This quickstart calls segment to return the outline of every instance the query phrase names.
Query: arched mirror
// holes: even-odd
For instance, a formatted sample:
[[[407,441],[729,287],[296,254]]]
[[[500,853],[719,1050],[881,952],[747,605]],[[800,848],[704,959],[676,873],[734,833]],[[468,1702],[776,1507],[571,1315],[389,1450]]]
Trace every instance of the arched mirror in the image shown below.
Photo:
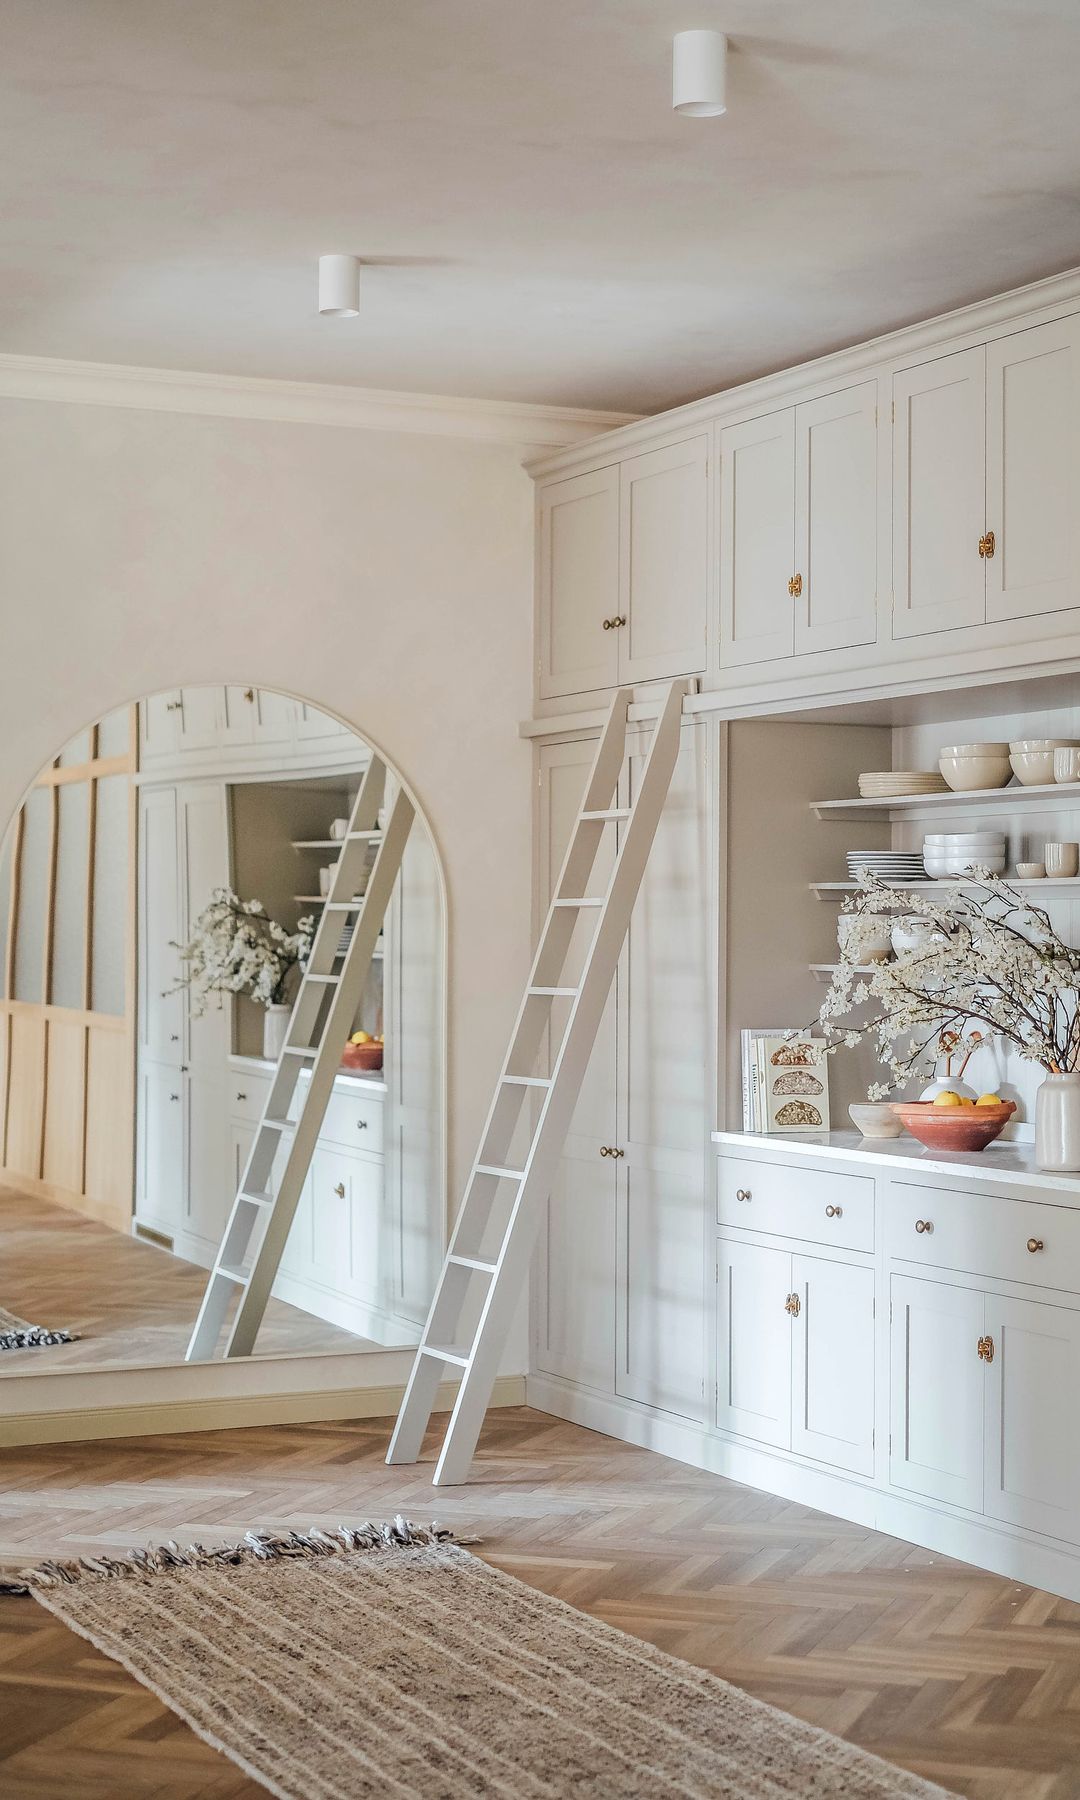
[[[413,799],[366,740],[306,702],[250,686],[203,686],[154,695],[80,730],[36,778],[0,847],[0,1375],[163,1364],[235,1354],[286,1355],[409,1346],[417,1342],[443,1252],[445,1231],[445,930],[443,886],[435,845]]]

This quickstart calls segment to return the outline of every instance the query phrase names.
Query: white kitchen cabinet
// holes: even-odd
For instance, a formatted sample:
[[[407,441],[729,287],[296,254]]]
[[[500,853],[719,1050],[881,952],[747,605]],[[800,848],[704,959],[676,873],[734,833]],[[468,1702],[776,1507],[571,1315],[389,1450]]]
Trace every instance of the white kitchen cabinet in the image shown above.
[[[185,1185],[184,1228],[209,1254],[196,1258],[208,1263],[220,1240],[234,1196],[231,1161],[227,1099],[218,1070],[192,1071],[188,1075],[185,1083],[186,1109],[185,1119],[187,1175]]]
[[[210,685],[200,685],[180,690],[179,733],[178,747],[182,752],[216,748],[221,742],[225,723],[224,706],[224,690]]]
[[[256,690],[252,687],[226,686],[220,693],[220,724],[216,743],[222,747],[249,746],[255,741]]]
[[[187,1076],[177,1068],[146,1060],[139,1065],[138,1084],[135,1215],[138,1224],[160,1233],[172,1242],[183,1229],[186,1170],[184,1118]]]
[[[562,696],[615,685],[618,678],[618,636],[610,621],[620,615],[619,540],[620,474],[615,465],[541,487],[538,498],[537,590],[538,633],[538,697]]]
[[[798,1254],[793,1258],[792,1287],[801,1304],[791,1334],[793,1367],[791,1449],[797,1454],[868,1477],[874,1474],[874,1412],[875,1270],[869,1265],[854,1265]]]
[[[991,1293],[986,1295],[985,1330],[994,1348],[992,1363],[981,1365],[987,1399],[984,1510],[989,1517],[1074,1542],[1080,1541],[1080,1434],[1075,1427],[1072,1400],[1080,1389],[1080,1312],[1042,1301],[1008,1298]]]
[[[875,642],[878,633],[878,590],[887,577],[879,503],[878,382],[871,380],[795,408],[795,578],[802,591],[794,597],[794,654],[847,649]]]
[[[187,941],[216,889],[230,886],[230,866],[227,797],[223,781],[187,782],[171,790],[152,790],[174,793],[178,839],[178,876],[180,891],[180,941]],[[212,999],[200,1016],[192,1013],[186,995],[180,996],[186,1015],[186,1059],[193,1070],[218,1077],[229,1049],[229,1010]],[[171,951],[175,965],[179,967],[177,951]]]
[[[183,704],[180,690],[176,689],[153,695],[139,705],[140,768],[157,761],[164,761],[177,756],[180,730],[179,717]]]
[[[940,1280],[933,1281],[893,1274],[891,1288],[891,1445],[890,1472],[893,1485],[920,1495],[980,1511],[983,1492],[984,1420],[984,1364],[978,1354],[978,1342],[984,1334],[984,1294]]]
[[[270,690],[254,689],[254,737],[257,744],[279,748],[289,745],[299,734],[299,722],[302,709],[300,703],[285,694]]]
[[[978,547],[986,529],[984,491],[985,443],[985,350],[980,347],[935,359],[896,374],[893,385],[893,636],[898,639],[983,623],[985,614],[984,563]]]
[[[619,470],[619,601],[615,617],[624,621],[608,634],[617,640],[617,680],[626,684],[698,672],[705,667],[708,563],[707,550],[707,515],[708,439],[703,435],[623,461]]]
[[[717,1368],[716,1421],[718,1428],[763,1444],[788,1449],[791,1438],[792,1398],[791,1351],[791,1314],[787,1311],[792,1275],[789,1250],[721,1238],[717,1255]]]
[[[183,1061],[184,997],[176,989],[180,971],[175,944],[181,939],[182,925],[176,792],[173,788],[146,789],[140,792],[137,929],[139,978],[138,984],[139,1056],[179,1068]]]
[[[1080,321],[1071,317],[992,341],[986,348],[986,528],[995,534],[994,555],[985,560],[985,618],[991,624],[1080,606],[1080,587],[1075,546],[1075,498],[1080,488]]]
[[[720,554],[720,661],[727,666],[789,658],[794,652],[794,598],[789,588],[795,574],[795,409],[786,408],[761,418],[722,429],[719,435],[720,481],[719,526]]]

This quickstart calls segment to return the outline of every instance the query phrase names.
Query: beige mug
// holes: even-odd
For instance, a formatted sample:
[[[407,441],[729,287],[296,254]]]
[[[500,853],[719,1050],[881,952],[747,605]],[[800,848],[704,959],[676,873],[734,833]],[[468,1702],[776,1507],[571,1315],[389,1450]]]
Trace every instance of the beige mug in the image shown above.
[[[1059,879],[1076,877],[1080,868],[1080,844],[1073,842],[1047,842],[1044,848],[1044,858],[1046,877],[1050,879]]]

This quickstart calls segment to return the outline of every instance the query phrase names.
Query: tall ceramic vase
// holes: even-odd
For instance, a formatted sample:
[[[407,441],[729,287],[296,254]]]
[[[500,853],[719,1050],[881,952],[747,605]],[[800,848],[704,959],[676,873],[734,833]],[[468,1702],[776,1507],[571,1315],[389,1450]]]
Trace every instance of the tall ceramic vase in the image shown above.
[[[1040,1169],[1052,1172],[1080,1172],[1080,1072],[1046,1076],[1037,1092],[1035,1122],[1035,1160]]]
[[[270,1004],[265,1008],[263,1035],[263,1056],[266,1061],[277,1062],[284,1044],[292,1008],[290,1004]]]

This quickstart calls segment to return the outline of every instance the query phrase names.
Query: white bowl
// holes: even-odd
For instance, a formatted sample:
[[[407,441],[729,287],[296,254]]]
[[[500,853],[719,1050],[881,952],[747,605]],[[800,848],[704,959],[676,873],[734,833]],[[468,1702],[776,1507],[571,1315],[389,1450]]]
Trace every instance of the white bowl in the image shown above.
[[[1010,746],[1010,765],[1018,780],[1024,785],[1042,785],[1052,783],[1055,779],[1055,755],[1058,750],[1077,748],[1066,740],[1022,740]]]
[[[1016,873],[1019,878],[1025,880],[1041,879],[1045,877],[1045,866],[1043,862],[1018,862],[1016,866]]]
[[[978,791],[1003,787],[1009,782],[1012,773],[1009,754],[1005,746],[981,746],[959,747],[954,746],[942,752],[939,761],[940,772],[952,791]]]
[[[894,955],[899,956],[926,949],[934,940],[944,940],[944,934],[929,920],[916,916],[909,918],[902,918],[894,921],[891,932],[891,939]]]
[[[995,741],[943,746],[938,755],[951,758],[978,756],[1007,756],[1011,747],[1008,743]]]
[[[934,879],[971,874],[977,869],[993,875],[1004,875],[1008,859],[1004,856],[993,858],[957,858],[940,862],[928,862],[924,865],[928,876]]]
[[[1006,840],[1004,833],[927,835],[923,841],[924,855],[927,849],[977,848],[998,849],[1004,847]]]
[[[900,1137],[904,1127],[888,1102],[861,1102],[851,1104],[848,1109],[850,1118],[864,1138],[889,1139]]]

